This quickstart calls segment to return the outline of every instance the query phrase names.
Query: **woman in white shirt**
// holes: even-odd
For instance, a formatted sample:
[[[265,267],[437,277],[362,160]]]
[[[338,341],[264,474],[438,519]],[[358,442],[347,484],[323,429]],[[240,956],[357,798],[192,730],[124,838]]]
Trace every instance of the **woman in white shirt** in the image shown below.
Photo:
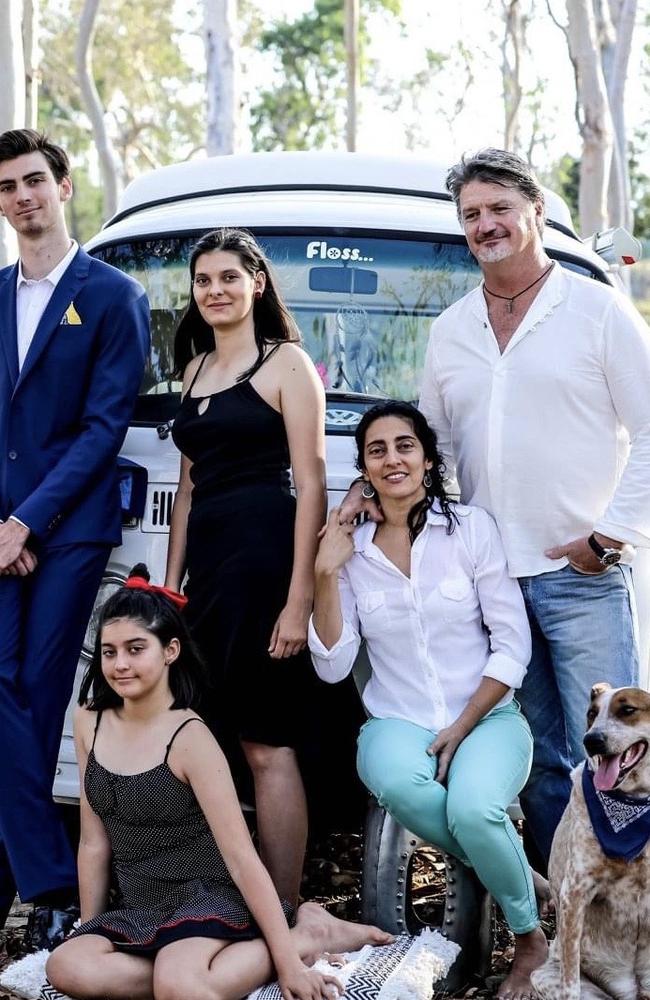
[[[362,696],[370,718],[359,735],[357,766],[361,778],[380,803],[408,829],[471,866],[500,905],[516,939],[515,960],[498,996],[510,1000],[531,995],[530,972],[546,959],[546,940],[541,930],[530,868],[506,809],[526,782],[532,759],[532,736],[512,694],[524,678],[531,651],[529,627],[518,583],[508,576],[506,561],[494,522],[484,510],[452,503],[445,494],[436,437],[417,408],[393,400],[369,409],[356,428],[358,459],[368,497],[374,491],[384,519],[380,523],[340,524],[337,510],[331,512],[316,562],[315,604],[308,640],[318,676],[334,684],[350,673],[363,636],[373,672]]]

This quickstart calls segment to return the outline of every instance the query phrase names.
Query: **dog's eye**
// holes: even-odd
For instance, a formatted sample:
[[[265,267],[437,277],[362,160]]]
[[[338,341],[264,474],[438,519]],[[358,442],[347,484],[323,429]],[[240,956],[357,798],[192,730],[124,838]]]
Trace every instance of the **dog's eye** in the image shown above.
[[[592,709],[588,711],[587,716],[587,721],[590,725],[593,722],[597,714],[595,710]]]
[[[639,710],[634,706],[624,705],[620,707],[619,712],[620,715],[629,716],[636,713]]]

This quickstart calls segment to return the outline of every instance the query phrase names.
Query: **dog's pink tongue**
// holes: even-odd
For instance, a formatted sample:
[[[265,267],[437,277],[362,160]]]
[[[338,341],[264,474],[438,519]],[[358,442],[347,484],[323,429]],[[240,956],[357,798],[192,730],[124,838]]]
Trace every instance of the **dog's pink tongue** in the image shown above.
[[[594,776],[594,785],[598,791],[610,791],[615,785],[619,775],[622,754],[602,758],[598,768]]]

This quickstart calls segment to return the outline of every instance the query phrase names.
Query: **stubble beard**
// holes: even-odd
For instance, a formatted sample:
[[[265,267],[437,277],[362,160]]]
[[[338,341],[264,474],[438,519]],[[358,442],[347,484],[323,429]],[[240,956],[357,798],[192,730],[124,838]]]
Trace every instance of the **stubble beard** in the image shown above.
[[[476,257],[480,263],[495,263],[500,262],[512,256],[513,252],[512,247],[507,243],[500,243],[495,246],[491,246],[478,245],[476,252]]]

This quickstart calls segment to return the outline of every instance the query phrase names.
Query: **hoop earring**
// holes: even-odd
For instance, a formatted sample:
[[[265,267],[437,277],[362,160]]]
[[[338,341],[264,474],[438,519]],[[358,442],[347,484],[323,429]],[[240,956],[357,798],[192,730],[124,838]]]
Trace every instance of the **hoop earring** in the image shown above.
[[[432,478],[429,470],[426,470],[423,479],[423,484],[428,490],[432,485]]]
[[[374,488],[369,481],[365,481],[361,494],[364,499],[371,500],[376,496],[376,492]]]

